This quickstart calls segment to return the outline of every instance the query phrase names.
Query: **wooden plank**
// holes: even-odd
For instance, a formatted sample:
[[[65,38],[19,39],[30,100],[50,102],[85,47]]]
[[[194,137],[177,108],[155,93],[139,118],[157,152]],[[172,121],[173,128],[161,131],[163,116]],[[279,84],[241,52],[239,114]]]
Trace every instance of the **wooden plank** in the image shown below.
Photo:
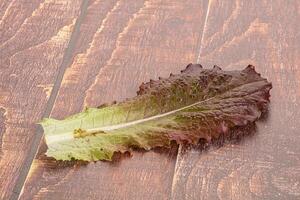
[[[299,1],[292,1],[276,0],[271,2],[267,1],[252,1],[244,0],[228,1],[214,0],[210,2],[207,23],[205,27],[203,41],[201,45],[199,60],[206,67],[211,67],[214,63],[226,69],[241,69],[250,63],[256,66],[257,71],[261,73],[263,77],[267,77],[274,84],[271,93],[271,102],[268,115],[257,123],[256,130],[253,134],[234,143],[228,142],[219,148],[211,148],[210,150],[201,152],[194,150],[187,153],[179,152],[172,189],[172,199],[233,199],[300,199],[300,145],[299,124],[300,114],[300,83],[299,79],[300,71],[300,45],[299,25],[300,15],[299,10],[300,6]]]
[[[45,107],[59,70],[59,67],[63,61],[63,54],[67,47],[77,17],[78,17],[81,4],[81,0],[69,1],[48,0],[44,1],[37,0],[27,1],[23,0],[21,1],[1,1],[0,6],[1,10],[0,33],[0,120],[0,199],[7,199],[12,196],[15,185],[21,178],[23,171],[26,173],[26,165],[36,133],[36,127],[35,123],[42,117]]]
[[[81,111],[86,106],[96,106],[104,102],[123,99],[134,95],[140,83],[159,76],[168,76],[170,72],[176,73],[184,66],[190,62],[196,60],[202,34],[207,5],[207,1],[200,2],[195,0],[179,1],[170,0],[164,1],[120,0],[111,2],[115,5],[108,5],[103,1],[93,1],[89,7],[87,18],[82,25],[82,31],[77,47],[77,51],[72,64],[67,70],[54,107],[51,116],[57,118],[63,118],[68,115]],[[20,199],[165,199],[169,198],[177,148],[170,151],[135,152],[132,158],[125,158],[114,163],[102,162],[91,163],[83,166],[78,163],[59,163],[46,159],[41,155],[36,158],[31,168]],[[107,12],[98,12],[105,6],[109,8]],[[41,144],[40,152],[43,153],[46,144]]]

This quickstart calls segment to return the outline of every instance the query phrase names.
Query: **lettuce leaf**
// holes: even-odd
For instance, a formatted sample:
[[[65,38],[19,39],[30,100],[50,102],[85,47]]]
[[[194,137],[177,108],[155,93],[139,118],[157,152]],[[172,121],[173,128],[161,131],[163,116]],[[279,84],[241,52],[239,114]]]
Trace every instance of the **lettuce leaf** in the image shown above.
[[[171,141],[181,144],[197,144],[200,139],[204,139],[209,142],[229,133],[231,129],[246,125],[253,122],[260,117],[262,112],[266,110],[269,99],[269,91],[272,87],[271,83],[264,79],[255,70],[254,66],[250,65],[241,71],[224,71],[215,65],[212,69],[204,69],[198,64],[190,64],[179,74],[175,75],[171,74],[169,78],[161,78],[141,85],[136,97],[127,100],[123,102],[104,105],[97,108],[88,108],[82,112],[69,117],[63,120],[59,120],[48,118],[42,120],[41,124],[44,130],[46,143],[48,147],[46,155],[59,160],[69,160],[73,159],[89,161],[104,160],[111,160],[115,152],[131,152],[133,148],[141,148],[147,150],[156,147],[170,147]]]

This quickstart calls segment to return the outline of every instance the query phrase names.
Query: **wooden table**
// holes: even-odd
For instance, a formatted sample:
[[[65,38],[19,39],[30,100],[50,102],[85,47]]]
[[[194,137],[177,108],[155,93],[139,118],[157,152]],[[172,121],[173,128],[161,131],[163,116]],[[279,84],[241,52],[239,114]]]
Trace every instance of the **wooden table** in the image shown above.
[[[201,199],[300,199],[300,18],[300,0],[227,0],[94,0],[0,0],[0,183],[0,199],[115,199],[156,199],[178,200]],[[119,101],[134,95],[141,82],[168,76],[170,72],[177,73],[189,62],[199,62],[205,67],[209,68],[216,64],[226,69],[241,69],[252,63],[259,72],[273,82],[271,101],[268,115],[257,123],[256,129],[252,135],[243,138],[237,142],[229,142],[218,148],[211,148],[206,151],[190,150],[185,153],[179,148],[175,147],[170,150],[158,150],[147,152],[135,152],[133,157],[123,156],[119,162],[97,162],[84,165],[77,162],[57,162],[44,158],[45,146],[41,129],[35,124],[44,117],[62,118],[81,111],[87,106],[91,107],[114,100]]]

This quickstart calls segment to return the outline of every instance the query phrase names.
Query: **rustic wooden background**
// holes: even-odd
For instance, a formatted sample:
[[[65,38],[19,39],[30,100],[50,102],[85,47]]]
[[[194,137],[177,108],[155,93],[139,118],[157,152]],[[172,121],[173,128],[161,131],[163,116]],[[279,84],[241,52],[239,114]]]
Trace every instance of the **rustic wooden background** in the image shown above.
[[[54,199],[129,199],[181,200],[198,199],[300,199],[300,0],[294,0],[112,0],[0,0],[0,199]],[[96,106],[104,102],[123,99],[134,96],[139,84],[152,78],[165,77],[171,72],[176,73],[190,62],[199,62],[205,67],[211,67],[216,64],[226,69],[240,69],[252,63],[259,72],[273,82],[270,110],[267,116],[258,122],[254,133],[236,142],[229,142],[218,148],[212,148],[206,151],[193,150],[183,153],[181,147],[147,152],[137,152],[130,158],[125,156],[118,162],[97,162],[86,165],[76,162],[57,162],[47,159],[43,155],[45,148],[40,128],[34,124],[44,117],[62,118],[80,111],[86,106]]]

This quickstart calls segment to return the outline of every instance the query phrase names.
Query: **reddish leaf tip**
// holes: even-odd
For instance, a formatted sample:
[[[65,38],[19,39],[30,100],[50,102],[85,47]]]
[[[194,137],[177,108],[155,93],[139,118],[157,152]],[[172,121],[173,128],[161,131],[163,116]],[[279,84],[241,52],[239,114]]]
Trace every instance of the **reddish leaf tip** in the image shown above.
[[[214,70],[222,70],[219,66],[215,65],[213,67]]]
[[[191,64],[188,64],[184,70],[181,70],[181,73],[186,73],[195,72],[199,71],[199,68],[201,70],[203,68],[201,64],[195,64],[189,63]]]
[[[246,67],[246,68],[250,69],[255,70],[255,66],[254,66],[250,64]]]
[[[247,72],[255,72],[255,66],[254,66],[250,64],[242,71]]]

